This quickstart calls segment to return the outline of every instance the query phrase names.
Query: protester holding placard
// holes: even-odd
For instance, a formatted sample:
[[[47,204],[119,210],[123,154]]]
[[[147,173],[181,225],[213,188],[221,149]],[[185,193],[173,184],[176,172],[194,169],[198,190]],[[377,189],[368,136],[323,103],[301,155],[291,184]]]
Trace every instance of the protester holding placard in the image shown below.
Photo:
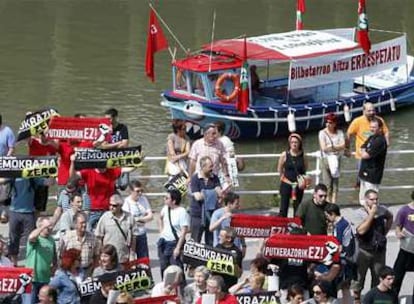
[[[223,249],[229,252],[233,255],[235,261],[234,264],[234,270],[232,274],[228,274],[216,272],[217,271],[212,270],[212,274],[216,274],[222,276],[225,282],[226,290],[237,283],[238,279],[241,275],[242,271],[241,272],[242,266],[242,253],[240,249],[233,243],[236,237],[236,233],[234,229],[230,227],[224,227],[220,230],[219,237],[219,244],[215,246],[216,248]],[[215,262],[220,263],[220,260]]]
[[[108,298],[109,295],[111,290],[115,290],[115,286],[117,275],[117,273],[105,273],[100,276],[99,277],[98,279],[101,284],[101,288],[94,293],[90,299],[89,303],[92,304],[107,304]]]

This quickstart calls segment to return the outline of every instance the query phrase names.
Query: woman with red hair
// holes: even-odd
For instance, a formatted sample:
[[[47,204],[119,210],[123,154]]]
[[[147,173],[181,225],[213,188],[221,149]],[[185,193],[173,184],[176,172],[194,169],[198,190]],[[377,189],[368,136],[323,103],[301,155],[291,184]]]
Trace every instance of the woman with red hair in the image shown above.
[[[58,303],[63,303],[80,304],[80,298],[78,288],[78,283],[77,279],[79,274],[80,258],[81,252],[77,249],[72,248],[67,250],[62,253],[61,258],[60,268],[56,272],[49,285],[53,287],[58,290]]]
[[[322,160],[321,164],[322,178],[323,183],[328,187],[328,194],[327,201],[331,203],[336,203],[339,184],[340,167],[341,159],[345,149],[345,135],[343,131],[337,128],[337,116],[333,113],[328,113],[325,118],[326,127],[319,131],[319,142]]]

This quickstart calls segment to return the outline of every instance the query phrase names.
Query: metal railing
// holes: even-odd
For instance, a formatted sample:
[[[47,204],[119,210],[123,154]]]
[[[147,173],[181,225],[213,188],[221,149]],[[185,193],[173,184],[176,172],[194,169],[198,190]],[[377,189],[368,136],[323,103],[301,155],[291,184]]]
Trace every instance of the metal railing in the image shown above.
[[[279,191],[278,178],[279,174],[276,170],[276,164],[280,154],[241,154],[236,157],[242,157],[246,163],[246,169],[238,174],[240,185],[236,190],[238,194],[247,195],[278,195]],[[135,173],[137,178],[148,181],[147,191],[146,195],[150,197],[156,197],[163,196],[166,192],[159,192],[163,189],[162,185],[167,181],[168,175],[161,173],[165,162],[165,156],[145,156],[144,168]],[[414,189],[414,167],[409,166],[399,167],[389,167],[389,160],[396,156],[400,157],[406,155],[410,155],[414,154],[414,150],[393,150],[387,152],[387,161],[384,174],[384,178],[393,174],[408,174],[408,177],[404,178],[402,182],[398,179],[399,184],[393,183],[383,182],[380,187],[380,191],[403,190]],[[321,171],[320,168],[320,151],[314,151],[316,152],[306,153],[309,161],[309,166],[311,169],[306,173],[313,177],[313,184],[319,183]],[[352,175],[356,176],[358,170],[350,168],[349,164],[353,165],[355,162],[353,158],[345,159],[341,163],[347,162],[348,166],[342,167],[340,180],[353,178]],[[253,179],[258,179],[261,178],[266,178],[266,182],[259,185],[267,185],[273,189],[251,189],[250,186],[254,185]],[[260,160],[261,164],[253,165],[254,170],[260,169],[258,172],[253,172],[249,162],[253,160]],[[354,187],[340,187],[339,192],[348,192],[355,191]],[[272,161],[272,169],[265,168],[261,169],[264,163],[268,163]],[[155,173],[145,174],[147,170],[153,171],[154,167],[158,168]],[[148,164],[158,162],[159,166],[153,166]],[[312,192],[312,188],[305,191]],[[406,163],[412,164],[409,159]]]

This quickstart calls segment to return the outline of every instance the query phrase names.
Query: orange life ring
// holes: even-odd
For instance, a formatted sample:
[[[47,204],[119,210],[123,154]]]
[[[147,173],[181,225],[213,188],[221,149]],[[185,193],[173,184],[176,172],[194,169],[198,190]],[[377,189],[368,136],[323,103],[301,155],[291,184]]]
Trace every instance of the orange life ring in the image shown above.
[[[215,85],[215,95],[223,102],[229,102],[234,99],[236,98],[239,93],[240,89],[239,75],[230,73],[224,73],[219,76]],[[234,88],[232,92],[228,95],[227,96],[224,92],[223,94],[222,86],[226,80],[230,80],[233,82]]]

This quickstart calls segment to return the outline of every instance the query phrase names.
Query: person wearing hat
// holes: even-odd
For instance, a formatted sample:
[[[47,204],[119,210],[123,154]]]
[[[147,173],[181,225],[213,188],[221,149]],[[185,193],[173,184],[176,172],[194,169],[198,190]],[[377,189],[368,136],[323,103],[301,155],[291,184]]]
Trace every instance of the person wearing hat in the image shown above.
[[[327,202],[336,203],[339,186],[339,181],[341,157],[343,155],[345,148],[345,133],[337,127],[337,116],[333,113],[328,113],[325,118],[326,127],[319,131],[319,144],[321,152],[322,162],[322,178],[323,182],[328,188],[328,193]]]
[[[288,149],[282,152],[277,165],[277,170],[280,176],[280,216],[284,217],[288,217],[288,212],[290,199],[292,199],[293,203],[294,214],[296,214],[297,209],[302,200],[304,191],[306,185],[299,181],[306,173],[308,165],[304,153],[302,143],[302,137],[296,133],[292,133],[288,138]]]
[[[102,275],[98,277],[98,279],[101,284],[101,288],[92,295],[89,302],[91,304],[106,304],[108,300],[109,293],[110,291],[115,289],[115,285],[117,276],[119,274],[111,272],[109,273],[105,273]]]

